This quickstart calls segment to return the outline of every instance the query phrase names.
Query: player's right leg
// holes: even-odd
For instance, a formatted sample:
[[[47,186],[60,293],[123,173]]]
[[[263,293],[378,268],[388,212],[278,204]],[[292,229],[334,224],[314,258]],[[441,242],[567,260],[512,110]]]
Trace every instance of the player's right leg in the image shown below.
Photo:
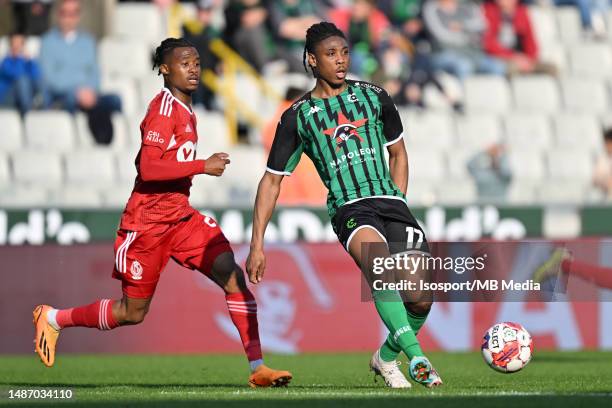
[[[437,373],[423,352],[409,321],[404,304],[397,291],[381,290],[372,292],[373,299],[378,313],[391,335],[393,340],[406,355],[410,361],[409,373],[414,380],[428,387],[442,384]],[[362,252],[364,244],[376,245],[376,256],[390,256],[388,249],[384,250],[385,240],[381,233],[372,226],[363,226],[352,234],[350,239],[347,243],[348,251],[360,268],[368,270],[372,268],[373,261],[371,253],[366,254]],[[380,356],[380,351],[377,351],[373,357],[370,364],[375,373],[383,376],[387,385],[393,388],[409,388],[405,385],[407,381],[399,369],[397,361],[384,361]]]
[[[55,349],[60,330],[70,327],[81,327],[96,328],[100,330],[110,330],[120,326],[137,324],[143,321],[148,309],[158,281],[160,272],[167,262],[169,256],[166,252],[166,240],[164,231],[152,229],[144,233],[120,230],[115,241],[115,265],[112,276],[122,281],[123,298],[119,300],[101,299],[88,305],[59,310],[47,305],[38,305],[33,312],[35,331],[35,350],[45,365],[51,367],[55,360]]]
[[[72,327],[83,327],[96,328],[100,330],[111,330],[120,326],[137,324],[143,321],[148,310],[151,299],[132,299],[125,296],[121,300],[102,299],[88,305],[61,310],[55,309],[48,305],[38,305],[33,312],[33,321],[35,328],[35,350],[45,365],[49,367],[53,366],[55,359],[55,350],[60,331],[65,328]]]

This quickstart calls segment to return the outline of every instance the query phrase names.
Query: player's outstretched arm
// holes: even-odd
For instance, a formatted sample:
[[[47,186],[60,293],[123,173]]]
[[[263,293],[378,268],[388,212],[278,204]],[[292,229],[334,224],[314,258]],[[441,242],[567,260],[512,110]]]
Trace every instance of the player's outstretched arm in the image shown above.
[[[404,143],[400,140],[399,142],[393,144],[388,147],[389,157],[389,165],[391,178],[403,193],[406,194],[408,183],[409,172],[407,151],[406,151]]]
[[[246,264],[247,273],[251,283],[256,284],[262,280],[265,269],[265,256],[263,250],[264,235],[267,226],[273,213],[280,190],[281,182],[284,176],[266,172],[259,184],[256,197],[253,218],[253,224],[250,251]]]

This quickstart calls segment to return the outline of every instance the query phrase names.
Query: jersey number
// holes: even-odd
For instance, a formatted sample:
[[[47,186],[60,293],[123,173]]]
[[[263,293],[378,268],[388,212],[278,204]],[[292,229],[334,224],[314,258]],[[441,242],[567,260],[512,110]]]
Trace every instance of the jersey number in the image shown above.
[[[407,237],[407,249],[420,249],[423,241],[423,232],[420,230],[410,226],[406,227]],[[415,234],[417,235],[417,239],[415,244],[414,238]]]

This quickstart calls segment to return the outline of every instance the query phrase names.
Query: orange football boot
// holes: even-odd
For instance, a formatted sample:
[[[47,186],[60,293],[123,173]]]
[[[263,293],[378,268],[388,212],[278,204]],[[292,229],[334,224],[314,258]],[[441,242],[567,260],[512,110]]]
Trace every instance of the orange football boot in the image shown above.
[[[249,376],[249,385],[254,388],[259,387],[276,387],[287,386],[292,379],[292,375],[290,372],[281,370],[274,370],[262,364]]]
[[[59,336],[59,331],[54,329],[48,322],[47,317],[47,312],[53,309],[47,305],[38,305],[33,312],[33,323],[35,327],[35,351],[39,356],[44,365],[51,368],[54,364],[56,343]]]

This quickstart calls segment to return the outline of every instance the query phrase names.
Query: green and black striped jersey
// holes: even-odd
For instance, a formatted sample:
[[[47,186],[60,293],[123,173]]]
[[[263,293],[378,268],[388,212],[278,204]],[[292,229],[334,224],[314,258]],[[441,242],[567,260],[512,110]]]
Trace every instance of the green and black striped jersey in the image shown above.
[[[278,125],[266,168],[273,174],[290,175],[297,165],[303,152],[312,160],[323,182],[329,191],[327,205],[330,216],[333,217],[337,209],[344,204],[364,198],[379,196],[406,197],[391,179],[384,151],[391,144],[402,141],[403,128],[398,111],[389,95],[381,88],[366,82],[349,80],[346,90],[334,97],[323,99],[312,97],[310,91],[284,112]]]

